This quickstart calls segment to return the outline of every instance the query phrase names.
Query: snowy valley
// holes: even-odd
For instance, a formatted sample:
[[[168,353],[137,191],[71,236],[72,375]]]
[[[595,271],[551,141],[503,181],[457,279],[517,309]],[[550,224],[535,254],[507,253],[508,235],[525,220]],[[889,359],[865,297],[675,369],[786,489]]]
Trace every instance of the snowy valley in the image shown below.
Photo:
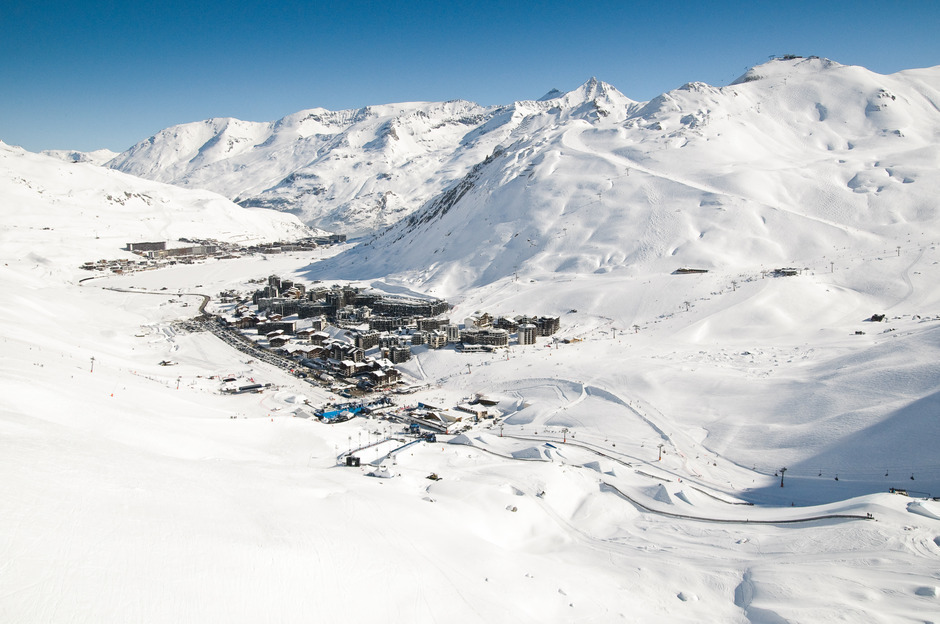
[[[288,621],[350,618],[418,622],[924,622],[940,614],[940,258],[940,66],[885,76],[819,58],[772,60],[722,88],[696,82],[641,103],[594,79],[571,92],[494,108],[463,102],[393,104],[336,112],[313,108],[268,124],[219,118],[170,128],[108,160],[69,152],[39,155],[0,143],[2,372],[0,386],[0,621]],[[447,299],[453,325],[480,314],[557,316],[559,331],[530,343],[472,353],[412,343],[411,358],[397,365],[410,394],[390,394],[396,408],[433,404],[464,420],[433,441],[414,439],[399,422],[361,415],[333,425],[310,417],[313,407],[341,400],[326,386],[244,353],[190,324],[207,296],[210,314],[231,315],[223,290],[247,298],[274,274],[312,288],[349,285],[393,296]],[[82,271],[89,259],[139,259],[124,249],[128,242],[210,239],[244,246],[310,237],[317,229],[347,233],[352,242],[304,251],[247,254],[125,273]],[[455,408],[481,395],[498,416],[477,421]],[[261,393],[223,393],[223,378],[268,385]],[[330,336],[351,342],[355,329],[337,326]]]

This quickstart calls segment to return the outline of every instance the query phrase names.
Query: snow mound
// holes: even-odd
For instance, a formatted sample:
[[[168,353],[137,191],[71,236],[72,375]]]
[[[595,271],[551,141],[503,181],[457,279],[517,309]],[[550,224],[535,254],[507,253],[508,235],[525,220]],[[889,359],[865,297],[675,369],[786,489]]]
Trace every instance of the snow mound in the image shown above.
[[[511,451],[511,456],[516,459],[546,459],[545,451],[543,449],[536,447],[529,447]]]
[[[672,497],[664,484],[659,484],[647,492],[651,498],[659,502],[671,505],[675,504]]]
[[[461,433],[448,440],[448,444],[464,445],[471,446],[475,446],[473,441],[466,433]]]
[[[936,520],[940,520],[940,514],[929,508],[926,503],[919,501],[912,501],[907,506],[907,510],[912,513]]]

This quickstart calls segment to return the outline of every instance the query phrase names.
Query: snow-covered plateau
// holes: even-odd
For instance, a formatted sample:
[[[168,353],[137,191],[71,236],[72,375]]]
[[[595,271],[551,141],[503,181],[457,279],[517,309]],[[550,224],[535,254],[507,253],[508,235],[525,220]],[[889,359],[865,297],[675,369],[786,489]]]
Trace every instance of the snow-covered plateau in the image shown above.
[[[213,120],[171,128],[111,160],[108,170],[80,157],[42,156],[0,143],[0,349],[0,622],[323,621],[349,619],[403,622],[940,622],[940,389],[940,67],[882,76],[822,59],[790,59],[763,64],[725,88],[692,83],[644,104],[594,80],[567,94],[491,109],[464,102],[380,106],[349,112],[306,111],[272,124]],[[237,351],[211,333],[185,329],[207,295],[210,311],[222,311],[221,290],[249,294],[269,276],[447,298],[453,323],[476,314],[558,316],[559,333],[531,344],[477,354],[419,347],[400,368],[415,391],[395,401],[451,408],[480,393],[493,400],[501,418],[393,452],[398,442],[360,450],[361,468],[338,465],[337,457],[402,429],[375,417],[328,425],[309,417],[309,408],[337,399],[327,389]],[[297,239],[310,233],[309,224],[362,236],[351,245],[204,261],[124,274],[81,270],[87,260],[138,257],[122,249],[127,242],[208,239],[244,244]],[[262,393],[222,394],[222,377],[273,385]],[[278,206],[295,214],[242,206]]]

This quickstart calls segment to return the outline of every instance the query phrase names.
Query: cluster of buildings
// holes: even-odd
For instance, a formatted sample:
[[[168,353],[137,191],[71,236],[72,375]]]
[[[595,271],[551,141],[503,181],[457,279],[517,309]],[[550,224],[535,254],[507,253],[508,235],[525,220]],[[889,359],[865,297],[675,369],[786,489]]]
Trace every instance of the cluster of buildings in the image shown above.
[[[142,260],[124,259],[108,260],[104,259],[86,262],[80,267],[86,270],[120,273],[154,269],[179,263],[188,264],[209,258],[235,258],[246,255],[257,254],[273,254],[297,251],[312,251],[320,246],[331,245],[346,242],[346,234],[328,234],[287,242],[279,242],[254,245],[241,245],[209,239],[179,239],[183,246],[169,247],[167,241],[141,242],[130,242],[126,244],[125,250],[140,256]]]
[[[252,301],[260,313],[288,316],[296,315],[298,319],[317,319],[351,331],[356,345],[364,350],[380,345],[384,350],[399,346],[427,346],[434,349],[457,343],[487,347],[509,347],[511,334],[516,334],[518,345],[534,344],[537,337],[551,336],[560,329],[559,317],[518,316],[494,318],[486,313],[479,313],[464,319],[462,326],[444,316],[451,306],[443,299],[410,297],[363,290],[353,286],[307,286],[271,275],[266,286],[253,294]]]
[[[410,359],[414,347],[437,349],[452,345],[460,352],[487,351],[509,347],[514,335],[516,345],[534,344],[537,338],[554,335],[560,328],[559,318],[540,316],[493,317],[485,313],[478,313],[464,319],[462,324],[455,323],[445,315],[451,306],[442,299],[392,295],[351,286],[308,285],[273,275],[249,297],[239,301],[234,292],[221,293],[220,301],[235,303],[228,321],[233,328],[258,334],[255,340],[298,361],[305,367],[318,370],[320,374],[345,378],[359,378],[359,388],[380,388],[397,382],[402,375],[393,367]]]

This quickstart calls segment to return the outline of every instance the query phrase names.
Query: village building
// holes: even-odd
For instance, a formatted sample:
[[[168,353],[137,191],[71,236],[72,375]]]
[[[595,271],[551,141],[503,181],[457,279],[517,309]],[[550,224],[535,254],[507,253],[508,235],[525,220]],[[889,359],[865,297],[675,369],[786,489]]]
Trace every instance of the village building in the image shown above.
[[[259,323],[259,317],[252,315],[248,316],[244,316],[240,318],[236,318],[232,324],[232,325],[238,329],[248,329],[256,327]]]
[[[501,316],[496,319],[495,323],[495,327],[509,331],[511,333],[515,333],[518,329],[519,325],[520,324],[513,319],[506,317]]]
[[[380,332],[385,331],[394,331],[407,326],[409,321],[401,317],[373,316],[368,319],[369,329]]]
[[[284,346],[290,341],[290,337],[282,334],[271,337],[267,340],[271,348],[279,348]]]
[[[535,344],[538,333],[538,329],[536,325],[529,323],[518,325],[517,335],[518,345],[526,345]]]
[[[335,340],[324,346],[331,359],[342,360],[348,360],[354,362],[362,362],[365,357],[363,349],[357,347],[351,343]]]
[[[455,324],[450,324],[445,326],[444,330],[446,335],[447,343],[456,343],[460,342],[461,335],[461,331],[459,326]]]
[[[158,251],[164,251],[166,248],[166,244],[165,240],[160,242],[150,242],[126,243],[126,250],[135,253]]]
[[[325,316],[333,314],[333,308],[324,302],[302,301],[298,303],[297,310],[298,317],[302,319],[310,318],[319,319],[325,324]]]
[[[467,345],[485,345],[497,347],[509,346],[509,334],[506,330],[490,328],[486,329],[470,328],[461,332],[461,342]]]
[[[471,328],[478,328],[480,329],[492,327],[493,323],[492,317],[487,313],[479,313],[467,317],[464,322],[464,327],[468,329]]]
[[[316,345],[323,345],[330,339],[330,335],[326,332],[322,331],[317,331],[310,335],[309,340],[311,344]]]
[[[537,326],[539,336],[550,336],[556,333],[560,328],[560,321],[559,317],[540,317],[518,316],[514,318],[520,325],[525,324],[533,324]]]
[[[345,377],[350,377],[354,375],[356,371],[356,363],[351,360],[340,360],[342,361],[331,360],[330,362],[334,370],[339,374]]]
[[[262,323],[257,325],[257,330],[259,334],[266,334],[278,330],[284,333],[293,335],[296,331],[296,321],[285,321],[281,320],[277,321],[270,321]]]
[[[335,319],[338,324],[358,324],[367,321],[371,316],[371,309],[364,306],[358,307],[351,305],[347,305],[335,311]]]
[[[376,331],[369,331],[367,332],[359,333],[355,335],[354,340],[356,346],[364,350],[370,349],[379,345],[379,340],[380,334]]]
[[[261,297],[255,302],[259,311],[268,311],[270,317],[270,313],[277,313],[286,316],[294,315],[299,313],[300,303],[298,300],[281,297]]]
[[[438,299],[421,299],[386,295],[375,301],[372,307],[377,314],[399,316],[422,317],[433,317],[446,312],[449,306],[446,301]]]
[[[427,342],[428,348],[436,349],[444,347],[448,343],[447,334],[446,332],[439,330],[436,330],[428,332]]]
[[[398,346],[391,346],[386,349],[383,349],[383,356],[389,360],[394,364],[402,363],[408,361],[411,357],[411,349],[407,346],[402,345]]]
[[[474,419],[479,420],[495,417],[491,413],[494,409],[481,404],[473,404],[463,403],[455,406],[456,410],[473,415]]]
[[[450,319],[446,318],[418,318],[416,321],[416,326],[418,330],[427,331],[440,330],[450,324]]]

